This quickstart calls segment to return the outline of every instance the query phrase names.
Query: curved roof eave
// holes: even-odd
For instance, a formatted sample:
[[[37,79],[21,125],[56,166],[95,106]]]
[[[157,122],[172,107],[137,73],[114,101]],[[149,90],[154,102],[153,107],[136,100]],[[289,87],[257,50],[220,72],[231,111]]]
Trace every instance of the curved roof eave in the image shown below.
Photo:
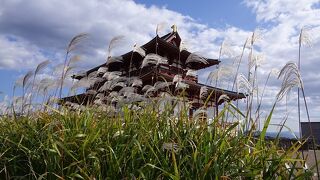
[[[182,50],[181,53],[179,48],[165,41],[164,38],[169,38],[167,37],[171,35],[171,33],[169,33],[165,35],[161,37],[158,36],[158,35],[151,40],[145,44],[141,46],[145,50],[154,46],[157,41],[158,41],[159,45],[160,43],[173,51],[176,51],[173,53],[179,53],[179,51],[181,55],[182,59],[185,59],[192,53],[186,50]],[[212,62],[207,65],[205,65],[199,66],[202,67],[198,69],[209,67],[220,63],[221,62],[217,59],[206,59]],[[106,63],[104,63],[87,71],[86,72],[87,75],[91,73],[92,72],[96,71],[101,67],[106,66]],[[132,50],[120,56],[124,59],[124,62],[126,59],[130,59],[131,55],[133,52]],[[76,79],[80,79],[83,77],[81,76],[73,75],[72,78]]]

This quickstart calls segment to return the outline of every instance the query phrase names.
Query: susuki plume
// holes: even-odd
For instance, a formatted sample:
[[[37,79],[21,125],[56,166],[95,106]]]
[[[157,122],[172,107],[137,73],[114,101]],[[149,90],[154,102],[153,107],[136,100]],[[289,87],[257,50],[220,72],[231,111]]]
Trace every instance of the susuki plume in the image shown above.
[[[97,71],[98,75],[103,74],[105,74],[108,70],[108,68],[106,67],[100,67]]]
[[[131,81],[131,86],[134,87],[141,87],[143,84],[142,80],[139,78],[133,78]]]
[[[204,107],[200,107],[200,108],[196,110],[193,114],[193,119],[201,118],[202,117],[206,117],[208,112],[206,108]]]
[[[142,88],[142,92],[145,92],[149,89],[154,87],[151,85],[146,85]]]
[[[162,23],[157,24],[156,29],[156,35],[159,35],[159,32],[165,27],[166,23],[164,22],[160,22]]]
[[[277,100],[279,101],[294,87],[303,87],[303,85],[301,77],[300,72],[297,65],[296,64],[292,62],[288,62],[281,70],[278,76],[278,80],[279,79],[283,78],[281,88],[277,96]]]
[[[71,51],[73,51],[77,46],[80,42],[82,40],[87,37],[87,34],[82,33],[72,38],[68,45],[67,50],[66,52],[64,61],[61,75],[60,80],[58,80],[60,83],[59,92],[59,96],[61,99],[62,95],[62,91],[64,83],[64,81],[67,76],[68,72],[71,72],[72,68],[73,69],[70,65],[72,58],[71,59],[69,58]]]
[[[262,30],[263,29],[255,29],[255,30],[252,34],[252,35],[249,40],[251,46],[255,43],[262,39],[262,33],[263,35]],[[247,45],[249,45],[248,43]]]
[[[104,78],[110,81],[110,80],[114,80],[115,79],[120,78],[120,77],[122,73],[123,72],[117,71],[108,72],[110,71],[106,72],[103,76],[103,78]]]
[[[114,57],[109,57],[109,58],[106,64],[107,65],[114,63],[123,63],[123,58],[120,56],[116,56]]]
[[[127,92],[127,94],[130,93],[135,93],[135,88],[133,87],[123,87],[119,92],[120,95],[125,95]]]
[[[270,72],[270,74],[276,77],[278,77],[280,72],[277,68],[272,68]]]
[[[310,33],[309,34],[310,29],[304,28],[302,28],[299,35],[299,44],[304,45],[311,47],[312,46],[312,42],[311,38]]]
[[[34,75],[35,76],[43,69],[51,62],[48,60],[46,60],[42,62],[38,64],[38,65],[35,70]]]
[[[221,52],[221,56],[225,56],[230,57],[234,56],[235,53],[231,47],[231,44],[228,42],[224,40],[222,43],[220,48]]]
[[[138,47],[136,43],[134,46],[133,52],[137,52],[139,54],[143,57],[147,54],[146,53],[144,49],[141,47],[139,45]]]
[[[170,143],[163,143],[162,148],[164,150],[172,151],[176,153],[176,151],[177,153],[180,149],[177,143],[173,143],[169,142]]]
[[[32,83],[31,87],[31,91],[33,92],[35,84],[36,84],[36,81],[35,80],[38,73],[47,66],[50,62],[51,61],[48,60],[44,61],[38,64],[34,72]],[[32,95],[30,98],[30,105],[32,100]]]
[[[228,95],[224,94],[222,94],[218,99],[218,103],[221,101],[230,101],[230,97]]]
[[[151,53],[145,56],[141,65],[141,68],[145,67],[151,64],[154,65],[164,64],[168,64],[168,60],[165,58],[156,54]]]
[[[85,77],[81,79],[75,83],[74,84],[72,88],[74,88],[72,89],[82,87],[84,88],[88,88],[93,85],[96,79],[95,78],[91,78]]]
[[[145,93],[145,96],[150,96],[150,93],[152,93],[152,96],[155,91],[156,93],[156,88],[152,86],[153,87],[148,88]]]
[[[192,69],[188,69],[186,75],[187,76],[197,77],[197,71]]]
[[[207,82],[212,83],[213,80],[217,80],[215,81],[221,80],[221,78],[226,78],[231,77],[231,76],[233,72],[233,71],[232,67],[228,66],[220,66],[214,71],[210,72],[207,78]]]
[[[91,95],[96,95],[97,93],[97,91],[95,90],[89,89],[91,90],[87,90],[86,93],[86,94]]]
[[[249,67],[250,69],[255,66],[261,66],[262,62],[263,64],[264,59],[264,55],[262,54],[254,54],[253,53],[252,58],[249,59]]]
[[[239,74],[237,77],[236,81],[237,89],[238,93],[240,89],[243,88],[248,92],[246,93],[251,93],[253,89],[252,86],[245,76],[243,74]]]
[[[73,68],[76,64],[76,63],[80,61],[81,59],[79,55],[75,55],[71,57],[69,61],[69,66],[73,66]]]
[[[180,52],[184,50],[187,50],[187,45],[185,41],[181,41],[179,48]]]
[[[33,73],[34,72],[30,71],[28,72],[27,72],[23,78],[22,83],[22,87],[25,88],[33,74]]]
[[[208,64],[208,63],[207,59],[198,55],[194,53],[191,53],[188,57],[186,61],[186,64],[193,62],[199,63]]]
[[[200,89],[200,97],[201,99],[205,98],[208,94],[208,87],[204,86],[203,85]]]
[[[108,58],[107,61],[111,56],[111,52],[114,47],[116,47],[116,45],[125,37],[121,35],[120,36],[116,36],[111,39],[108,47],[108,52],[107,50],[108,54]]]
[[[182,80],[182,76],[178,74],[177,73],[174,77],[172,82],[175,83],[181,82]]]
[[[85,33],[82,33],[72,38],[68,45],[67,50],[67,52],[68,54],[76,48],[76,47],[80,42],[81,41],[89,35]]]
[[[48,90],[53,89],[57,87],[58,85],[57,81],[53,80],[55,79],[47,78],[45,78],[41,80],[38,85],[40,90],[45,90],[43,89]]]
[[[189,85],[183,82],[177,82],[176,85],[176,89],[175,90],[185,89],[189,88]]]
[[[154,84],[154,88],[157,90],[165,89],[165,88],[169,89],[169,87],[171,84],[171,82],[166,82],[158,81]]]

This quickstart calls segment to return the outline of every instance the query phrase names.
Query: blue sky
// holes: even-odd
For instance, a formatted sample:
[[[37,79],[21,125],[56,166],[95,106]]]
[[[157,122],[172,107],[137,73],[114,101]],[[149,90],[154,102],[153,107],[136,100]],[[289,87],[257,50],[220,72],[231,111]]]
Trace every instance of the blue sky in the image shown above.
[[[155,5],[159,6],[163,6],[169,9],[191,17],[195,19],[200,23],[207,24],[212,27],[220,28],[224,28],[229,25],[233,26],[240,27],[247,30],[254,30],[257,26],[254,13],[245,4],[238,0],[219,1],[205,0],[198,1],[188,0],[184,0],[183,2],[179,0],[163,0],[159,1],[155,0],[137,0],[136,2],[148,5],[149,6]]]
[[[176,23],[179,32],[189,51],[200,53],[208,57],[217,58],[220,46],[223,40],[228,44],[229,55],[224,55],[222,65],[227,66],[240,54],[241,48],[246,40],[254,31],[259,35],[259,39],[254,47],[254,56],[263,60],[259,68],[260,87],[262,87],[267,76],[271,70],[279,69],[289,61],[297,61],[298,51],[298,40],[300,29],[305,28],[305,33],[311,40],[312,47],[302,46],[302,75],[311,112],[311,116],[314,121],[320,121],[320,74],[318,70],[320,63],[319,59],[320,37],[320,0],[239,0],[217,1],[165,0],[161,1],[149,0],[91,0],[67,1],[53,0],[44,1],[38,0],[0,0],[0,91],[5,92],[0,96],[2,100],[7,94],[11,100],[13,85],[16,79],[21,78],[27,71],[32,70],[42,61],[49,59],[52,63],[39,76],[38,83],[42,79],[50,79],[54,81],[58,73],[54,71],[63,61],[65,50],[69,40],[75,35],[84,32],[90,35],[73,54],[80,55],[81,59],[74,71],[87,69],[104,62],[107,55],[106,50],[112,37],[119,35],[125,36],[123,42],[113,50],[111,55],[120,55],[130,50],[135,43],[142,45],[155,36],[155,31],[157,24],[163,24],[160,34],[164,34],[170,31],[170,26]],[[292,91],[288,99],[288,109],[282,101],[277,109],[279,112],[275,114],[274,123],[279,123],[285,113],[289,114],[289,126],[297,131],[296,92]],[[264,109],[267,113],[282,83],[273,76],[268,84],[264,99]],[[214,68],[210,68],[200,72],[199,77],[203,81]],[[241,72],[246,74],[247,62],[244,62],[241,67]],[[247,59],[248,51],[245,52],[245,59]]]

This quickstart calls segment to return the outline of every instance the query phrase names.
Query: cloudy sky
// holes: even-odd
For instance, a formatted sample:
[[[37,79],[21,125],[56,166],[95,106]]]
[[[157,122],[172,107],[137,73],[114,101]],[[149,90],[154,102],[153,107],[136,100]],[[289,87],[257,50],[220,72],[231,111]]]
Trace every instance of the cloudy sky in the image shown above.
[[[139,0],[135,1],[131,0],[49,0],[45,1],[37,0],[0,0],[0,76],[1,84],[0,89],[3,93],[0,98],[12,94],[13,83],[26,72],[35,68],[38,63],[48,59],[52,62],[50,68],[45,70],[43,75],[51,76],[53,66],[63,62],[63,55],[69,40],[75,35],[82,33],[88,33],[89,37],[83,42],[76,52],[81,56],[81,62],[78,69],[86,69],[105,62],[108,43],[113,36],[121,35],[125,37],[121,45],[111,52],[115,56],[130,50],[135,43],[142,45],[155,36],[155,31],[157,24],[162,24],[161,35],[170,31],[170,26],[175,23],[178,27],[178,31],[189,51],[201,53],[208,57],[217,58],[220,44],[225,40],[232,55],[222,58],[223,64],[231,64],[232,59],[240,54],[241,47],[256,28],[260,38],[255,45],[254,53],[264,58],[259,68],[259,80],[261,87],[270,71],[274,68],[279,69],[289,61],[297,61],[298,55],[298,39],[301,28],[305,28],[307,34],[311,41],[311,46],[302,46],[302,73],[308,102],[311,110],[310,114],[313,121],[320,121],[320,75],[319,71],[320,61],[320,0],[241,0],[216,1],[204,0],[198,1],[186,0],[182,1],[176,0]],[[267,112],[279,89],[280,82],[273,76],[266,90],[265,105],[264,110]],[[290,117],[287,124],[296,131],[298,126],[296,115],[296,92],[292,91],[288,100],[289,106],[288,110]],[[277,123],[281,120],[281,116],[286,110],[283,102],[278,109],[278,114],[273,121]],[[199,75],[203,82],[212,69],[208,68]],[[241,69],[245,73],[246,61]]]

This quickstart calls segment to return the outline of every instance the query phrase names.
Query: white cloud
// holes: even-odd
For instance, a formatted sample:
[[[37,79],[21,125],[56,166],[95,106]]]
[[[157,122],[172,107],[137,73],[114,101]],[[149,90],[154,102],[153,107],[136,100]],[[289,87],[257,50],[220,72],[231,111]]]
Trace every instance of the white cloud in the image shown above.
[[[10,68],[18,70],[34,67],[35,63],[45,59],[44,55],[40,52],[39,48],[38,48],[34,45],[21,39],[12,37],[7,37],[0,35],[0,68]]]
[[[236,27],[230,27],[226,29],[214,29],[202,24],[198,23],[190,17],[181,14],[167,9],[163,7],[152,6],[148,8],[129,0],[117,0],[101,1],[97,0],[89,1],[57,1],[59,0],[46,1],[32,0],[28,1],[16,0],[14,1],[4,0],[0,15],[0,22],[1,26],[0,33],[7,34],[22,38],[42,50],[61,53],[70,39],[77,33],[85,32],[90,34],[89,38],[81,50],[89,60],[85,60],[90,67],[103,62],[108,43],[113,36],[120,35],[124,35],[127,41],[121,45],[124,47],[118,47],[113,54],[119,54],[131,49],[134,43],[143,44],[155,36],[156,25],[165,22],[167,27],[161,31],[161,35],[171,30],[168,28],[173,24],[177,24],[179,32],[188,45],[191,50],[200,51],[209,56],[214,56],[218,47],[217,39],[220,40],[226,35],[225,31],[230,32],[231,39],[239,42],[237,35],[241,34],[240,38],[246,32]]]
[[[319,25],[320,20],[318,17],[320,10],[315,7],[320,4],[320,0],[302,0],[304,1],[298,0],[244,0],[245,4],[253,9],[256,14],[257,21],[262,21],[267,22],[271,21],[277,23],[285,22],[292,23],[296,25],[300,25],[300,27],[307,25],[314,25],[312,24]]]

